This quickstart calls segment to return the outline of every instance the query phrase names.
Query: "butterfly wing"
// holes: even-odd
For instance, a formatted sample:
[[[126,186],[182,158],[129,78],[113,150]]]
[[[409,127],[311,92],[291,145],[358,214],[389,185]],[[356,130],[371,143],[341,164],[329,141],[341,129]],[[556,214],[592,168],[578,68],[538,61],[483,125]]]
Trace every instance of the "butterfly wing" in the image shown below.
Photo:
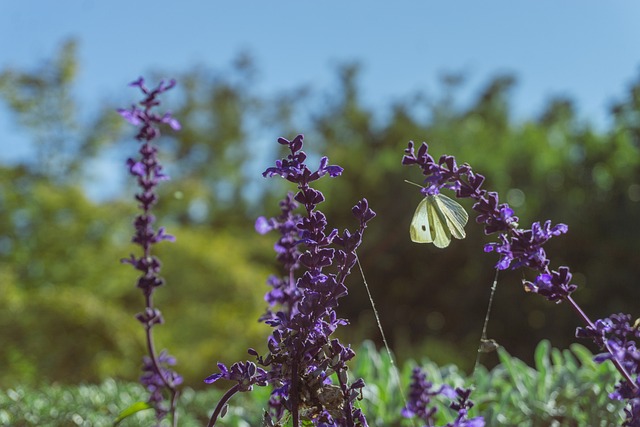
[[[434,196],[437,207],[445,219],[447,227],[450,231],[451,235],[458,239],[462,239],[466,237],[466,234],[464,228],[468,221],[468,214],[462,206],[453,200],[442,194]]]
[[[428,217],[428,209],[427,204],[428,198],[424,198],[419,204],[415,212],[410,225],[410,236],[412,241],[418,243],[431,243],[433,240],[431,229]]]
[[[451,234],[446,217],[439,204],[438,196],[427,196],[427,207],[429,223],[432,231],[433,242],[436,247],[440,248],[444,248],[448,246],[451,240]]]
[[[418,243],[432,243],[439,248],[446,248],[450,243],[452,236],[458,239],[462,239],[466,237],[464,227],[468,221],[468,214],[461,205],[446,196],[442,194],[426,196],[419,204],[414,214],[410,228],[410,232],[411,240]]]

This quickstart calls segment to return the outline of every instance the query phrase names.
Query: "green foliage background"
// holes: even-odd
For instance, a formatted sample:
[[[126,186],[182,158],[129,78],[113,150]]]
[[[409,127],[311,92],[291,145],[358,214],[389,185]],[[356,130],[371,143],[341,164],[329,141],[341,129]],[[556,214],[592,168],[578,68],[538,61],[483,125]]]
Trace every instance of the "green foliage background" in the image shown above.
[[[597,365],[592,361],[593,355],[583,346],[574,343],[569,351],[551,348],[548,341],[543,341],[535,348],[535,358],[533,368],[511,356],[504,349],[499,349],[500,365],[491,370],[481,367],[473,378],[466,377],[455,365],[439,366],[424,357],[419,363],[436,390],[443,384],[458,386],[474,383],[474,405],[470,412],[470,418],[481,414],[489,426],[507,426],[540,427],[553,425],[564,426],[616,426],[623,417],[623,402],[611,401],[602,390],[602,385],[614,382],[618,371],[610,364]],[[135,402],[144,401],[146,392],[141,385],[108,379],[97,385],[60,386],[54,385],[37,389],[22,385],[0,390],[0,425],[23,426],[34,425],[43,426],[76,425],[89,427],[110,425],[122,410]],[[386,353],[379,353],[372,342],[366,340],[357,350],[358,356],[351,368],[351,375],[367,379],[367,386],[357,403],[366,414],[370,425],[390,427],[413,426],[412,422],[401,417],[401,410],[404,405],[398,385],[395,368]],[[269,388],[256,387],[251,393],[238,393],[231,401],[227,414],[219,421],[219,425],[241,427],[261,425],[262,409],[269,396]],[[187,427],[206,425],[213,404],[221,398],[222,391],[214,389],[196,391],[185,387],[178,405],[179,425]],[[437,426],[452,421],[456,414],[448,406],[448,400],[437,397],[432,402],[437,409]],[[150,410],[143,410],[126,419],[120,425],[124,427],[154,424],[154,413]],[[404,366],[402,373],[403,383],[407,382],[416,363],[412,361]],[[165,419],[161,426],[171,425]]]
[[[263,180],[260,173],[281,155],[275,140],[303,133],[312,164],[322,154],[346,169],[342,177],[321,182],[327,201],[323,206],[332,227],[352,227],[350,207],[364,196],[379,215],[368,229],[359,256],[391,344],[401,360],[427,356],[439,363],[455,363],[467,371],[473,363],[494,271],[495,255],[483,253],[482,246],[490,240],[472,220],[467,227],[468,237],[444,250],[409,242],[408,226],[421,195],[403,180],[421,181],[418,172],[399,166],[407,141],[428,141],[433,155],[452,154],[487,177],[486,188],[495,190],[515,208],[523,226],[548,219],[569,224],[570,232],[547,245],[553,267],[569,264],[580,287],[575,297],[594,319],[617,311],[637,314],[640,228],[635,224],[640,214],[640,80],[626,90],[611,107],[611,124],[600,130],[578,115],[571,99],[552,99],[538,117],[518,121],[512,117],[509,93],[516,84],[514,76],[494,76],[483,86],[470,104],[461,106],[456,97],[465,77],[446,75],[439,95],[413,94],[392,102],[385,111],[372,110],[360,99],[358,64],[345,64],[337,69],[335,88],[298,87],[273,95],[256,91],[257,67],[248,55],[240,55],[227,70],[192,69],[172,74],[180,84],[163,102],[185,126],[178,134],[168,130],[159,145],[172,180],[162,186],[157,222],[178,238],[176,243],[164,243],[158,248],[167,285],[157,291],[156,301],[167,323],[157,328],[157,345],[176,355],[188,386],[201,387],[201,380],[216,369],[215,363],[245,359],[248,346],[264,350],[268,329],[256,321],[264,309],[265,280],[274,271],[273,236],[259,236],[252,227],[256,216],[277,214],[277,202],[290,187],[276,180]],[[0,95],[16,123],[29,133],[36,149],[32,158],[20,165],[0,165],[0,351],[0,385],[97,382],[109,377],[136,380],[144,351],[142,329],[132,316],[143,308],[143,298],[135,287],[135,271],[118,261],[137,249],[129,243],[135,209],[131,179],[115,199],[94,201],[87,198],[83,184],[96,185],[91,165],[109,155],[122,158],[123,167],[110,178],[115,182],[125,173],[124,158],[135,155],[134,130],[125,126],[113,111],[134,101],[138,95],[133,89],[99,103],[104,106],[81,115],[73,94],[79,64],[72,40],[51,60],[30,70],[0,70]],[[522,274],[501,273],[489,333],[511,353],[532,364],[535,345],[544,337],[562,349],[570,344],[579,319],[563,305],[556,306],[521,290]],[[341,336],[352,344],[379,337],[361,280],[354,273],[349,297],[343,300],[339,313],[352,321]]]

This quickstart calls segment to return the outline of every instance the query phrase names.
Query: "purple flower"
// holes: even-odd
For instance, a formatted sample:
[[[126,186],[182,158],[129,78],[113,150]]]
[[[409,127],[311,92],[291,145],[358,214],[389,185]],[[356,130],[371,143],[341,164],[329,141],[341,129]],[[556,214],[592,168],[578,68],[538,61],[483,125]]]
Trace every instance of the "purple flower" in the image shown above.
[[[289,148],[290,153],[262,174],[266,177],[279,176],[297,185],[298,192],[289,194],[280,203],[281,215],[268,219],[260,216],[254,225],[259,234],[277,230],[279,237],[274,247],[277,259],[283,267],[283,276],[271,276],[267,282],[270,288],[265,297],[270,307],[260,319],[274,328],[267,341],[269,352],[264,357],[251,350],[257,361],[255,369],[249,362],[234,364],[230,370],[219,364],[220,373],[208,377],[206,381],[211,382],[223,378],[238,382],[230,392],[245,391],[254,385],[271,384],[274,388],[269,404],[271,410],[267,417],[269,423],[281,419],[285,411],[291,413],[293,425],[299,426],[301,419],[313,420],[315,426],[367,427],[365,415],[353,405],[365,384],[360,378],[349,384],[346,363],[355,356],[355,352],[331,336],[339,326],[346,324],[346,320],[339,318],[335,311],[341,298],[348,292],[345,282],[357,260],[356,251],[362,240],[362,235],[368,221],[376,216],[364,198],[351,209],[359,224],[356,231],[329,229],[327,217],[317,208],[324,200],[324,195],[309,185],[326,175],[337,178],[343,171],[341,167],[329,164],[328,159],[323,156],[317,169],[311,171],[305,162],[307,157],[303,150],[303,136],[299,135],[291,141],[283,138],[278,139],[278,143]],[[293,212],[302,206],[302,214]]]
[[[151,330],[153,326],[164,322],[160,309],[153,307],[151,296],[155,289],[165,283],[160,276],[161,262],[152,252],[152,246],[164,240],[175,241],[174,237],[166,233],[164,226],[154,230],[155,216],[150,212],[159,199],[155,190],[160,181],[168,179],[157,157],[158,150],[152,143],[160,134],[158,125],[167,124],[175,130],[181,129],[179,122],[168,113],[161,115],[156,114],[153,109],[161,104],[157,96],[176,85],[172,79],[169,83],[163,81],[151,91],[144,86],[144,79],[140,78],[129,85],[140,89],[145,96],[139,103],[140,107],[134,105],[128,110],[122,109],[118,110],[121,116],[130,123],[139,128],[136,138],[141,144],[138,159],[128,159],[126,163],[130,174],[136,179],[139,189],[135,197],[142,212],[134,220],[135,231],[132,242],[140,246],[142,253],[138,256],[132,255],[120,261],[130,264],[141,273],[137,281],[137,286],[144,294],[146,305],[145,312],[136,314],[136,319],[144,325],[150,355],[143,358],[143,375],[140,380],[150,393],[149,402],[155,407],[157,419],[163,419],[169,411],[174,417],[176,386],[182,383],[182,377],[168,367],[175,365],[175,359],[164,350],[157,357],[153,349]],[[168,409],[164,404],[163,390],[169,390],[171,405]]]
[[[152,358],[148,356],[143,356],[143,373],[140,379],[140,383],[150,392],[150,396],[148,402],[153,405],[156,411],[156,416],[159,420],[165,417],[169,410],[164,404],[165,399],[162,392],[165,389],[167,382],[176,386],[183,382],[183,378],[167,366],[172,366],[176,364],[176,359],[163,350],[157,357],[157,364],[159,371],[157,370]]]
[[[239,362],[233,364],[229,370],[223,363],[218,363],[218,366],[220,373],[209,376],[203,381],[208,384],[213,383],[219,379],[223,378],[228,380],[235,381],[240,385],[239,391],[248,391],[252,390],[254,385],[259,385],[263,386],[267,384],[267,371],[257,367],[255,363],[251,362]]]
[[[475,221],[481,224],[485,223],[485,234],[491,234],[496,232],[507,231],[517,227],[518,217],[514,216],[514,211],[506,204],[498,205],[498,194],[494,192],[488,192],[485,197],[480,197],[478,201],[473,207],[479,214]],[[469,197],[474,193],[468,192]]]
[[[435,416],[438,409],[432,403],[432,399],[437,396],[447,388],[447,394],[450,389],[448,386],[443,386],[439,389],[433,390],[433,383],[426,380],[426,375],[418,366],[413,370],[407,404],[401,411],[402,417],[409,418],[417,417],[427,425],[433,425],[435,422]]]
[[[458,412],[458,415],[453,423],[448,423],[445,427],[485,427],[485,422],[483,417],[476,417],[468,420],[468,411],[474,406],[473,402],[468,399],[471,393],[471,389],[456,388],[455,392],[457,396],[457,401],[451,403],[450,408]]]
[[[549,261],[542,247],[551,237],[566,233],[568,227],[562,223],[552,227],[550,221],[546,221],[543,226],[538,222],[534,222],[531,229],[525,230],[507,228],[507,232],[500,234],[501,238],[500,242],[485,245],[485,252],[495,251],[502,256],[497,268],[505,269],[511,266],[512,270],[525,266],[541,272],[546,272]],[[495,217],[502,217],[503,213],[511,211],[505,204],[496,213]]]
[[[565,299],[576,290],[577,286],[569,283],[571,280],[572,276],[567,267],[561,267],[556,271],[549,273],[542,274],[537,277],[534,282],[524,281],[524,286],[527,291],[537,293],[551,301],[558,302]]]
[[[448,423],[445,427],[484,427],[485,423],[483,417],[477,417],[472,419],[468,419],[468,411],[473,407],[473,403],[469,399],[472,390],[458,388],[454,389],[447,385],[442,385],[436,390],[433,384],[426,379],[426,374],[417,366],[413,371],[407,403],[401,413],[404,418],[412,418],[416,417],[420,419],[425,427],[435,425],[436,415],[438,410],[433,401],[442,397],[452,400],[458,399],[450,404],[450,408],[457,411],[457,416],[453,423]]]
[[[577,328],[576,337],[593,339],[605,352],[597,355],[594,359],[598,364],[609,360],[616,364],[621,365],[628,374],[633,376],[631,380],[623,379],[617,384],[614,391],[608,396],[616,400],[626,400],[629,405],[625,408],[626,418],[622,426],[640,426],[640,380],[638,376],[640,372],[640,351],[637,347],[637,341],[640,337],[640,330],[637,319],[633,325],[631,315],[621,313],[612,315],[607,318],[597,320],[594,324],[583,328]]]
[[[167,84],[164,80],[153,90],[147,89],[144,84],[144,79],[140,78],[129,85],[139,87],[145,96],[139,104],[142,108],[133,105],[130,110],[118,110],[122,117],[139,128],[136,139],[142,143],[139,150],[139,159],[135,160],[131,158],[127,160],[127,165],[132,176],[136,178],[140,190],[135,196],[142,211],[134,220],[135,231],[132,241],[141,247],[143,253],[138,257],[133,255],[121,261],[131,264],[138,270],[142,272],[137,284],[146,296],[150,296],[154,289],[164,283],[159,274],[161,264],[157,258],[151,255],[151,246],[163,240],[173,241],[174,237],[166,233],[164,228],[160,227],[156,233],[154,229],[155,217],[151,214],[151,210],[158,200],[155,190],[160,181],[169,179],[163,172],[162,167],[157,158],[157,150],[152,141],[160,135],[158,125],[162,123],[168,123],[178,130],[180,124],[167,113],[161,116],[151,110],[161,103],[157,98],[161,93],[172,88],[176,84],[173,80]]]

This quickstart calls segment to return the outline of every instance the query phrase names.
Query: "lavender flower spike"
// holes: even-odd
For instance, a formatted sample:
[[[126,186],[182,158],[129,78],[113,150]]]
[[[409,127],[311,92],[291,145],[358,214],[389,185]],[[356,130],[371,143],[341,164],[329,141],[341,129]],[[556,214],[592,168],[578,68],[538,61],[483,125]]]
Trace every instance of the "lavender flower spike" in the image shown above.
[[[177,386],[182,383],[182,377],[169,367],[176,363],[175,359],[163,350],[160,355],[156,355],[151,332],[153,326],[164,322],[161,311],[153,306],[152,295],[156,288],[163,285],[164,281],[160,275],[161,262],[152,252],[152,246],[164,240],[175,241],[174,237],[166,233],[164,226],[154,230],[155,217],[151,212],[158,199],[156,188],[161,181],[168,179],[157,157],[158,148],[152,142],[160,136],[159,124],[167,124],[175,130],[181,129],[179,122],[168,113],[159,116],[152,110],[161,104],[157,97],[175,85],[173,79],[168,83],[162,81],[156,88],[149,90],[144,83],[144,79],[140,78],[129,85],[139,88],[145,96],[138,106],[134,105],[129,109],[118,109],[119,114],[130,123],[139,128],[136,138],[141,144],[138,159],[129,158],[126,163],[130,174],[136,179],[139,189],[135,197],[142,212],[136,216],[134,223],[135,231],[132,242],[141,247],[142,253],[139,257],[132,254],[121,262],[130,264],[141,273],[137,281],[137,287],[141,289],[145,299],[145,311],[136,315],[137,320],[141,322],[145,329],[148,353],[143,359],[143,374],[140,380],[150,393],[148,402],[156,409],[156,416],[159,421],[170,412],[174,425],[178,425],[175,411],[176,400],[178,395]],[[169,391],[170,399],[170,407],[165,407],[163,390]]]
[[[435,425],[438,408],[434,405],[433,400],[443,397],[451,400],[456,399],[458,400],[451,403],[450,408],[455,410],[458,414],[453,423],[448,423],[445,427],[485,427],[485,420],[481,417],[468,419],[468,411],[473,407],[473,403],[469,399],[472,390],[458,388],[454,389],[446,384],[441,386],[437,389],[434,388],[433,383],[427,381],[425,374],[420,367],[415,367],[413,370],[407,404],[401,412],[403,417],[408,418],[419,418],[423,426],[428,427]]]
[[[354,404],[365,385],[361,378],[349,383],[346,363],[355,357],[355,351],[331,336],[339,326],[347,324],[346,320],[338,317],[335,310],[341,298],[349,292],[345,282],[357,260],[356,251],[362,241],[362,235],[368,223],[375,215],[364,198],[351,209],[360,226],[355,231],[328,229],[328,219],[317,207],[324,201],[324,195],[309,185],[326,175],[337,177],[343,172],[341,167],[329,164],[328,159],[323,156],[317,169],[311,170],[305,163],[307,156],[302,150],[303,136],[299,135],[290,141],[281,137],[277,143],[287,146],[290,153],[262,174],[266,177],[279,176],[297,185],[298,192],[289,194],[280,203],[281,214],[273,218],[259,217],[254,226],[259,233],[277,231],[280,235],[274,247],[283,269],[282,276],[268,278],[269,290],[264,298],[270,305],[261,319],[274,329],[267,342],[269,352],[263,357],[250,348],[249,353],[256,358],[256,362],[238,362],[230,367],[218,365],[220,373],[208,377],[205,381],[210,383],[222,378],[236,382],[219,403],[209,423],[211,427],[226,401],[236,392],[249,390],[255,385],[269,384],[274,387],[269,403],[270,411],[265,414],[265,425],[275,425],[289,412],[294,427],[299,427],[303,421],[311,421],[315,426],[367,427],[366,417]],[[293,212],[300,207],[303,213]]]

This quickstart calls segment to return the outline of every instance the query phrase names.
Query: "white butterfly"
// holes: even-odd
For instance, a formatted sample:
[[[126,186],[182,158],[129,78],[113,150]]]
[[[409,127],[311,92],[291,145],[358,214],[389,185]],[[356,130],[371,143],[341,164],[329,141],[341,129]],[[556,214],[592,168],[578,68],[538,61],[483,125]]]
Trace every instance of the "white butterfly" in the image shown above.
[[[427,195],[419,204],[414,214],[410,227],[410,234],[412,242],[423,243],[432,243],[439,248],[446,248],[450,243],[452,236],[458,239],[462,239],[466,237],[464,227],[468,220],[468,214],[461,205],[441,193],[435,195]]]

